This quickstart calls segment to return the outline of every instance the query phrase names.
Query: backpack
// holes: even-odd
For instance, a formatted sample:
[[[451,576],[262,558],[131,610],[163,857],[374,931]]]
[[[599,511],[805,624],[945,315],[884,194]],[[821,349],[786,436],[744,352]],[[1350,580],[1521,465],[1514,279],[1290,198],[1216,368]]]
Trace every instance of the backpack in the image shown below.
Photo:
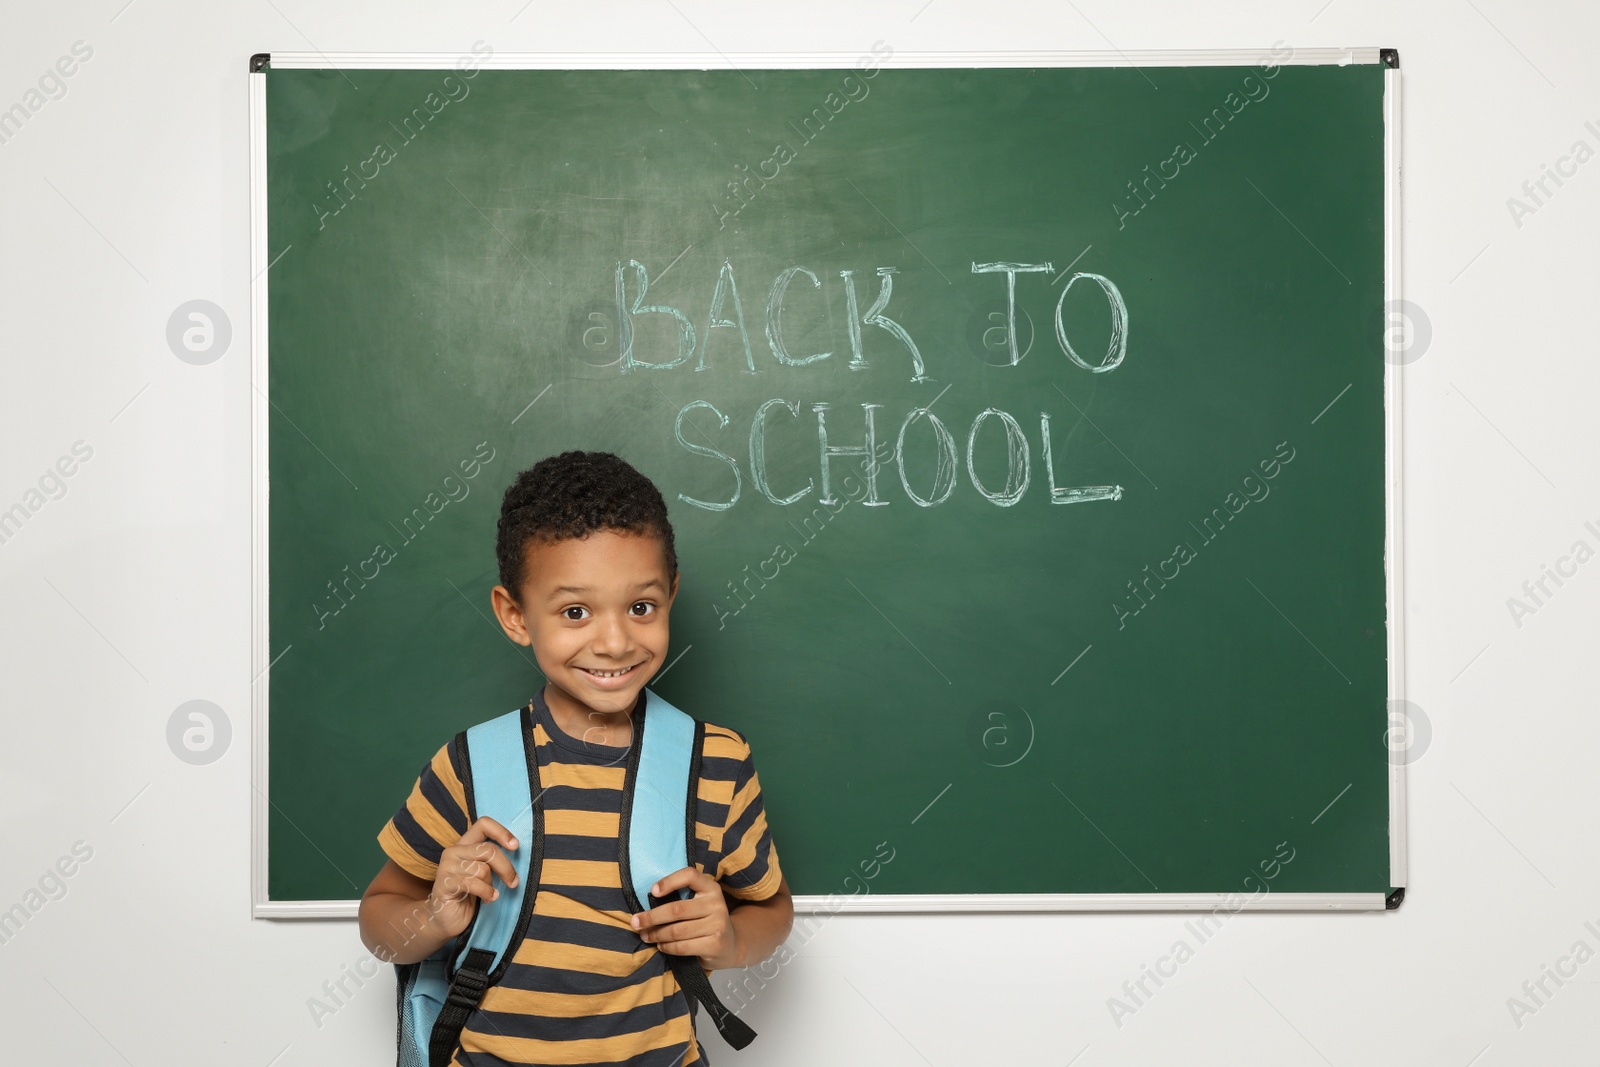
[[[512,889],[491,873],[490,881],[501,893],[495,901],[478,900],[474,919],[462,933],[423,961],[397,965],[397,1067],[448,1067],[465,1022],[488,988],[501,981],[527,929],[538,887],[543,843],[543,807],[531,786],[539,780],[533,744],[533,704],[460,732],[453,741],[458,764],[469,769],[464,781],[469,825],[485,814],[502,823],[523,846],[510,855],[519,880]],[[627,757],[619,827],[619,860],[624,899],[632,912],[645,910],[639,902],[648,898],[651,908],[692,895],[686,887],[660,898],[648,892],[658,879],[685,866],[694,866],[696,803],[705,725],[645,688],[634,715],[635,738]],[[698,1005],[705,1007],[723,1038],[735,1049],[745,1048],[756,1033],[719,1001],[697,957],[662,953],[689,1001],[692,1027]]]

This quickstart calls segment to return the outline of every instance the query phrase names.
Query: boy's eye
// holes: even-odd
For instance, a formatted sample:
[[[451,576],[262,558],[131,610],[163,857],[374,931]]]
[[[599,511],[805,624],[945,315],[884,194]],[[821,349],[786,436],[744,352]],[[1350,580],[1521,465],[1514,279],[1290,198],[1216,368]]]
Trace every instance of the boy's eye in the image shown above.
[[[586,608],[574,605],[567,608],[563,609],[562,613],[564,617],[571,621],[581,621],[584,616],[587,612]],[[578,615],[572,615],[573,612],[585,613]]]
[[[638,616],[647,616],[653,612],[655,605],[647,601],[640,601],[632,605],[632,612]]]

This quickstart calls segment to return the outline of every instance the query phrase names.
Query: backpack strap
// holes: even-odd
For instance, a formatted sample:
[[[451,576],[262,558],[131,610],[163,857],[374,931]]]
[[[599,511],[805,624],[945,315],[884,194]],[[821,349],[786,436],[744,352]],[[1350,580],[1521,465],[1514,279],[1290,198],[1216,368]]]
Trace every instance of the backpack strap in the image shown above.
[[[684,817],[685,808],[692,814],[697,796],[688,792],[692,764],[697,764],[700,723],[647,689],[641,707],[643,713],[642,742],[635,750],[637,759],[633,792],[623,798],[630,815],[626,871],[638,902],[650,898],[650,888],[660,877],[694,863],[687,846],[694,840],[694,828]],[[688,889],[674,890],[670,899],[686,899]]]
[[[517,874],[517,887],[509,887],[491,872],[489,881],[501,894],[494,902],[478,899],[475,917],[455,942],[450,954],[452,968],[448,991],[429,1040],[429,1067],[448,1067],[469,1012],[478,1007],[485,991],[502,979],[510,964],[508,949],[522,940],[532,912],[542,866],[543,820],[541,797],[533,794],[531,783],[538,780],[537,759],[532,743],[532,704],[466,730],[457,740],[461,761],[469,769],[464,781],[469,826],[483,814],[497,820],[515,836],[520,847],[507,853]]]
[[[648,891],[657,880],[685,866],[694,867],[700,759],[704,744],[704,725],[645,687],[634,720],[640,743],[630,746],[621,805],[619,862],[623,890],[631,910],[640,911],[693,895],[686,887],[659,898]],[[697,956],[662,953],[690,1002],[691,1012],[697,1003],[705,1007],[723,1038],[735,1049],[745,1048],[757,1034],[718,999]]]

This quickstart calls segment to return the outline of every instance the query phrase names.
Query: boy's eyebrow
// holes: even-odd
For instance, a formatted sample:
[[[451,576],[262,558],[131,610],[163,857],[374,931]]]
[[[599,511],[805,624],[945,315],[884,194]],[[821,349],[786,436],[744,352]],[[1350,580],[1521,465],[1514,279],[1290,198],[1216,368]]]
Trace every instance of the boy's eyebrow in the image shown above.
[[[564,585],[556,587],[552,590],[547,600],[552,600],[562,593],[584,594],[592,590],[588,587],[581,587]],[[659,579],[652,578],[633,587],[633,592],[638,592],[653,586],[664,590],[664,586]]]

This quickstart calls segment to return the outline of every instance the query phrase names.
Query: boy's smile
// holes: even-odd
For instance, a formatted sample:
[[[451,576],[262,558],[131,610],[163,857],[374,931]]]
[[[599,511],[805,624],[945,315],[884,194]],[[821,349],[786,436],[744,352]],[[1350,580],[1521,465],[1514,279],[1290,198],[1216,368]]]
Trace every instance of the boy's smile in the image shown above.
[[[530,540],[525,548],[525,578],[520,597],[512,598],[504,586],[496,586],[492,594],[494,610],[507,636],[520,645],[531,646],[548,682],[544,697],[558,726],[570,735],[600,745],[627,745],[631,739],[631,714],[641,690],[663,664],[668,645],[668,614],[678,586],[678,575],[668,579],[665,554],[660,538],[601,529],[581,539]]]

